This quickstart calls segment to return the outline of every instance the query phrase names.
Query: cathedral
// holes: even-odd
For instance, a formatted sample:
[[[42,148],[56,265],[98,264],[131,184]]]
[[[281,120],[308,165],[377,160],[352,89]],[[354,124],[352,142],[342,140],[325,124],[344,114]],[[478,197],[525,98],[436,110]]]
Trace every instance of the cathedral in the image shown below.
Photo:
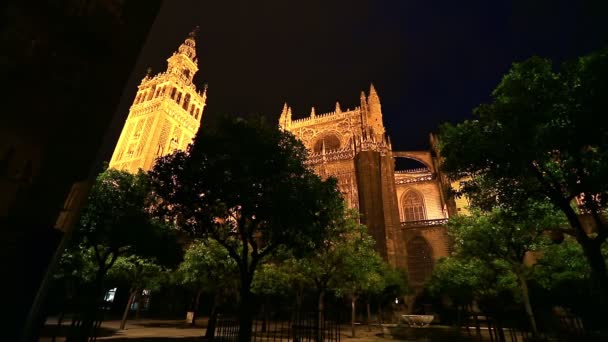
[[[343,110],[338,102],[333,112],[316,114],[314,107],[308,117],[294,119],[291,107],[285,103],[278,121],[280,129],[290,132],[302,141],[310,152],[306,163],[321,177],[335,176],[347,205],[361,212],[361,219],[375,239],[378,252],[392,265],[408,271],[411,285],[419,288],[429,279],[436,259],[449,255],[449,244],[445,225],[449,217],[464,209],[466,203],[448,198],[447,193],[450,185],[438,168],[439,158],[436,141],[432,135],[429,151],[394,151],[385,131],[380,98],[372,84],[367,94],[362,91],[356,107]],[[155,159],[178,150],[185,150],[199,129],[206,101],[206,88],[198,92],[192,80],[198,69],[195,48],[195,35],[191,34],[168,60],[168,69],[154,76],[149,73],[142,80],[110,162],[110,167],[135,172],[152,168]],[[395,170],[395,160],[400,158],[416,160],[421,166],[413,169]]]

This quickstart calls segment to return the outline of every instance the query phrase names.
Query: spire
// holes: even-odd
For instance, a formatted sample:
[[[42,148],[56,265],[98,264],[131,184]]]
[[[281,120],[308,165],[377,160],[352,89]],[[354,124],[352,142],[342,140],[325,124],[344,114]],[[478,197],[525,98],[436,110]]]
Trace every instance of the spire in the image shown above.
[[[367,103],[366,96],[364,92],[365,91],[361,91],[360,96],[360,107],[361,125],[361,129],[364,130],[366,125],[367,119]]]
[[[374,86],[373,83],[370,83],[370,92],[369,90],[370,97],[374,96],[376,97],[378,96]]]
[[[285,101],[279,120],[279,126],[284,129],[288,129],[291,123],[291,109]]]
[[[337,114],[342,112],[339,102],[337,100],[335,108],[335,113]]]
[[[314,105],[311,109],[311,113],[310,117],[313,118],[317,117],[316,116]]]
[[[366,123],[368,127],[370,127],[375,135],[377,135],[378,140],[381,140],[380,136],[384,135],[385,131],[383,124],[381,105],[379,97],[373,84],[370,84],[370,90],[369,95],[367,100],[368,108],[368,119]]]
[[[363,91],[361,91],[360,96],[361,105],[363,106],[364,102],[365,104],[367,103],[366,98],[365,92]]]
[[[200,26],[197,25],[189,34],[189,38],[193,40],[197,38],[200,30]]]
[[[199,27],[195,27],[188,35],[188,36],[168,60],[168,72],[172,74],[177,74],[186,79],[188,82],[192,82],[194,75],[198,70],[196,54],[196,44],[195,40],[198,35]]]

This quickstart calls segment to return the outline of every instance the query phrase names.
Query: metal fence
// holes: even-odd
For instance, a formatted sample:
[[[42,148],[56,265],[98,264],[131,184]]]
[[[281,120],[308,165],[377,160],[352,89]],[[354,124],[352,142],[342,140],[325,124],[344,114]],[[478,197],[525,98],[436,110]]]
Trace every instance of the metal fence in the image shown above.
[[[266,317],[257,317],[253,319],[251,341],[254,342],[280,342],[284,341],[303,342],[340,342],[340,322],[337,315],[329,313],[309,312],[295,313],[290,317],[284,317],[269,315]],[[214,339],[223,342],[236,342],[238,339],[239,327],[239,322],[238,318],[231,316],[219,315],[217,320]]]

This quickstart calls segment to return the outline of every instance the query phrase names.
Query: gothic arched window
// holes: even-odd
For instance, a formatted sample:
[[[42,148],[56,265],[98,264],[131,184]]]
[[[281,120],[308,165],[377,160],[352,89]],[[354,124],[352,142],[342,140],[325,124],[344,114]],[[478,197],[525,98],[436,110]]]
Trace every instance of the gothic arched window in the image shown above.
[[[406,247],[407,251],[407,264],[409,276],[409,279],[413,285],[420,285],[427,281],[430,277],[433,269],[433,265],[432,248],[424,237],[420,236],[417,236],[408,242]]]
[[[404,214],[405,221],[418,221],[426,219],[426,213],[423,196],[418,192],[413,190],[409,190],[403,197],[402,201],[402,205]]]

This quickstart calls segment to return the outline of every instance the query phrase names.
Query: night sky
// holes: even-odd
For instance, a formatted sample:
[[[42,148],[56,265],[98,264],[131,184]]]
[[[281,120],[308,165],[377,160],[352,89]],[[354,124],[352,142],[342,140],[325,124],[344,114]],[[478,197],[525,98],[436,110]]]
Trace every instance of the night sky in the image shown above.
[[[544,0],[503,1],[359,0],[341,1],[336,0],[180,1],[165,1],[124,94],[118,115],[122,127],[138,85],[149,65],[155,73],[166,70],[166,60],[196,25],[200,26],[197,48],[200,69],[194,81],[200,89],[205,82],[209,85],[207,106],[202,125],[222,113],[238,116],[263,114],[275,123],[286,100],[294,110],[294,118],[309,116],[311,106],[315,106],[317,114],[333,110],[337,99],[344,109],[358,106],[360,90],[368,91],[370,82],[374,83],[381,99],[385,123],[395,150],[425,149],[428,145],[428,134],[445,121],[455,122],[471,117],[472,108],[490,99],[490,94],[512,63],[536,54],[560,61],[584,54],[606,45],[608,38],[608,1]]]

